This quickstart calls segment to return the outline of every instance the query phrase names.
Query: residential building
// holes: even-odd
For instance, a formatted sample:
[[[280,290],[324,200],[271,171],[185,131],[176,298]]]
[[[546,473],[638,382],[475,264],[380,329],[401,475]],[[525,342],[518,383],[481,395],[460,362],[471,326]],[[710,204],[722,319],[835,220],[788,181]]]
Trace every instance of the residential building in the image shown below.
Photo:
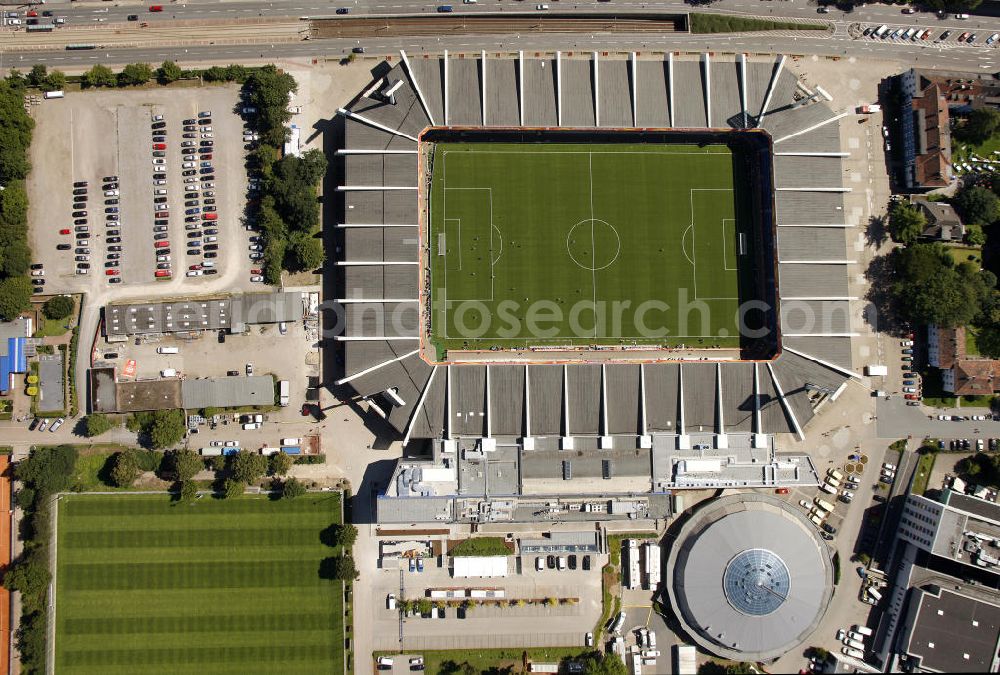
[[[954,208],[948,203],[931,201],[921,196],[914,196],[911,200],[914,206],[926,217],[927,224],[920,237],[945,242],[963,242],[966,230],[964,225]]]
[[[957,396],[978,396],[991,395],[1000,389],[1000,360],[989,359],[967,354],[965,327],[947,328],[928,326],[928,360],[930,365],[941,370],[942,380],[942,388],[947,392]]]

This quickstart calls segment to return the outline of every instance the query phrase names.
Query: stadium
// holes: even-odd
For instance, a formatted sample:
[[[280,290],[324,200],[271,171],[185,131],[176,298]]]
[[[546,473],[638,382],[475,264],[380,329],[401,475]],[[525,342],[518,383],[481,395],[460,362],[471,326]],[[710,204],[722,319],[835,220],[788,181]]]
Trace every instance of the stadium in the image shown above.
[[[774,435],[802,433],[815,412],[854,376],[851,343],[852,290],[847,235],[858,215],[845,213],[840,119],[822,90],[808,88],[786,65],[785,57],[571,53],[406,55],[374,67],[372,83],[338,113],[335,205],[336,385],[348,388],[404,439],[429,441],[431,466],[438,466],[460,447],[503,451],[517,478],[502,490],[492,485],[488,494],[525,497],[531,475],[570,475],[550,467],[561,450],[574,449],[593,471],[568,482],[602,476],[601,452],[635,453],[628,492],[710,484],[779,485],[789,464],[774,453]],[[453,519],[474,513],[478,488],[449,479],[433,487],[426,473],[405,483],[407,508],[386,517],[408,521]],[[608,330],[595,308],[665,303],[669,310],[645,313],[652,336],[628,330],[637,323],[627,309]],[[701,458],[721,454],[730,474],[698,477],[678,473],[676,461],[696,447]],[[705,321],[694,311],[695,330],[683,331],[678,296],[709,308]],[[546,330],[524,330],[539,308],[553,310]],[[744,313],[745,325],[733,320],[734,308],[763,308]],[[702,198],[699,190],[717,190],[715,198]]]

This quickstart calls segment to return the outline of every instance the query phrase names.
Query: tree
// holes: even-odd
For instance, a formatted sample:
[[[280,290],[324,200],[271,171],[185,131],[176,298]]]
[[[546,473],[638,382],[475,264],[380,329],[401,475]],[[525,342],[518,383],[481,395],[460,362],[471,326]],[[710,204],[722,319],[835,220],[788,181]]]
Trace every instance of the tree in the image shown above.
[[[349,523],[341,524],[337,527],[335,538],[336,545],[340,546],[346,549],[353,547],[358,535],[357,527]]]
[[[133,451],[128,450],[112,454],[110,475],[112,483],[118,487],[130,487],[140,475],[140,471],[137,460]]]
[[[294,463],[294,459],[289,455],[283,452],[279,452],[272,455],[268,459],[268,471],[269,475],[282,476],[286,475]]]
[[[20,481],[27,484],[42,496],[53,494],[67,490],[72,483],[78,454],[76,449],[72,446],[66,445],[37,448],[32,451],[27,459],[18,462],[15,466],[14,476]]]
[[[989,139],[1000,127],[1000,112],[990,107],[984,107],[973,110],[968,116],[964,124],[956,129],[956,135],[959,139],[969,143],[976,144],[982,143]]]
[[[17,318],[19,314],[29,308],[32,294],[32,288],[29,278],[21,276],[5,278],[0,283],[0,319],[11,321]]]
[[[284,480],[281,486],[281,498],[286,499],[291,499],[305,495],[307,491],[306,485],[294,477]]]
[[[82,84],[86,87],[114,87],[117,83],[117,78],[114,72],[108,67],[102,64],[96,64],[83,74],[82,79]]]
[[[1000,359],[1000,325],[994,324],[979,328],[976,338],[976,343],[982,356],[993,359]]]
[[[253,483],[265,475],[268,467],[268,459],[264,456],[245,449],[241,449],[236,453],[230,456],[230,471],[234,480],[247,484]]]
[[[225,499],[232,499],[241,496],[244,492],[246,486],[243,482],[227,479],[223,485],[223,491]]]
[[[986,188],[977,186],[970,186],[959,191],[953,200],[953,204],[957,209],[966,223],[977,223],[983,225],[989,225],[1000,219],[1000,200],[995,193]]]
[[[987,238],[982,226],[976,223],[971,223],[966,226],[965,242],[972,246],[981,247],[986,244]]]
[[[339,580],[347,582],[354,581],[359,575],[353,558],[349,555],[324,558],[320,563],[320,578]]]
[[[182,69],[173,61],[169,60],[165,60],[157,70],[157,80],[162,84],[167,84],[179,80],[183,75]]]
[[[170,450],[164,455],[164,459],[161,465],[161,474],[165,479],[180,482],[188,482],[199,472],[205,468],[203,459],[194,452],[186,449]]]
[[[905,317],[916,323],[939,325],[945,327],[968,325],[978,316],[989,298],[996,280],[992,274],[981,272],[971,265],[955,266],[947,250],[939,244],[919,243],[894,251],[892,260],[895,272],[895,278],[891,290]]]
[[[26,595],[41,595],[45,593],[51,580],[51,575],[45,565],[36,563],[32,558],[22,558],[7,570],[3,575],[3,586],[10,591],[16,591]]]
[[[602,654],[597,652],[588,655],[583,659],[584,665],[584,672],[596,675],[626,675],[627,671],[621,658],[614,654]]]
[[[919,237],[926,227],[927,223],[926,216],[915,206],[906,202],[898,201],[893,204],[889,212],[889,230],[895,240],[906,245],[913,243]]]
[[[107,415],[99,413],[95,413],[87,416],[84,421],[84,430],[87,437],[96,437],[109,431],[117,425]]]
[[[42,64],[34,64],[32,67],[27,76],[27,81],[30,86],[39,87],[48,75],[48,70],[46,65]]]
[[[202,76],[205,81],[210,82],[217,82],[226,81],[227,77],[226,70],[220,66],[213,66],[204,71]]]
[[[315,237],[302,232],[297,232],[292,235],[287,252],[291,259],[288,263],[287,268],[293,270],[314,270],[322,266],[325,259],[325,253],[321,240]]]
[[[43,306],[43,313],[47,319],[58,320],[67,318],[71,315],[75,307],[74,299],[70,296],[64,295],[58,295],[47,300]]]
[[[152,69],[148,64],[142,63],[127,64],[121,72],[118,77],[119,84],[124,86],[131,85],[141,85],[150,81],[154,75]]]
[[[156,449],[163,449],[175,446],[183,439],[186,432],[186,428],[183,410],[178,409],[174,410],[164,410],[154,411],[151,416],[151,423],[147,429],[150,445]]]
[[[194,501],[197,496],[198,488],[197,484],[193,481],[188,480],[181,482],[177,500],[181,503],[190,503]]]
[[[57,70],[53,70],[43,79],[39,86],[44,91],[55,91],[65,89],[66,85],[66,77],[64,73]]]

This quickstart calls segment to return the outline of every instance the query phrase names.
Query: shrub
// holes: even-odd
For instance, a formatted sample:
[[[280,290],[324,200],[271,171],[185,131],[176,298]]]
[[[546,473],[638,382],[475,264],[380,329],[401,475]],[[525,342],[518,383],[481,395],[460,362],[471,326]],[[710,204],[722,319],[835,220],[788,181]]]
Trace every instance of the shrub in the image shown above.
[[[286,499],[291,499],[305,495],[307,491],[306,486],[300,481],[293,477],[282,482],[281,489],[281,498]]]
[[[85,419],[84,430],[87,437],[96,437],[109,431],[117,425],[114,421],[105,414],[97,413],[89,414]]]
[[[245,484],[239,481],[228,479],[224,483],[223,490],[225,499],[232,499],[241,496],[244,492],[245,488]]]
[[[43,313],[46,318],[54,320],[64,319],[70,316],[73,312],[75,303],[72,297],[65,295],[58,295],[47,300],[43,306]]]

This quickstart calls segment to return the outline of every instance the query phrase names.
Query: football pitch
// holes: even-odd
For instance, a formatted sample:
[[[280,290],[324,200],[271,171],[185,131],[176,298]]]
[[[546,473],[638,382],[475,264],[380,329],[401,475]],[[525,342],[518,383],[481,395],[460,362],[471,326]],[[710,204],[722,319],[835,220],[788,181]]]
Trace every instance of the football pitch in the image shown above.
[[[746,216],[748,182],[739,173],[733,152],[724,144],[684,145],[675,144],[459,143],[441,142],[434,148],[425,267],[430,270],[431,341],[439,351],[586,345],[654,345],[668,347],[739,347],[737,310],[752,288],[751,222]]]
[[[58,509],[55,673],[105,674],[146,673],[342,673],[342,583],[319,578],[320,560],[337,552],[321,542],[320,532],[341,518],[340,496],[336,493],[311,494],[291,500],[271,501],[265,496],[225,500],[204,497],[189,505],[173,505],[166,496],[62,496]]]

